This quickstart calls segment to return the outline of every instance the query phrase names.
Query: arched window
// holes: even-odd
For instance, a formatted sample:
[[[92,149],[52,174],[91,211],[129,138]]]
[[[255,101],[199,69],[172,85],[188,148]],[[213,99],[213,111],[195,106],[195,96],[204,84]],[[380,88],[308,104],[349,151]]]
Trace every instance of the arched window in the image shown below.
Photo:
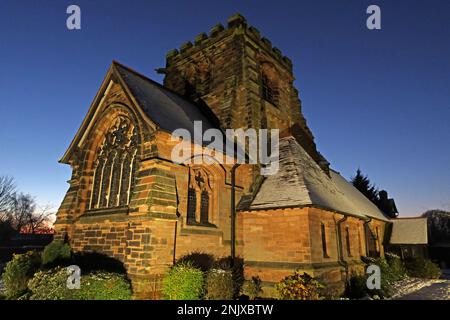
[[[350,228],[346,227],[345,232],[346,242],[347,256],[351,257],[352,256],[351,251],[350,238],[349,229]]]
[[[196,203],[197,199],[196,194],[196,190],[193,188],[189,188],[188,191],[188,203],[187,222],[190,223],[195,223],[196,221]]]
[[[134,174],[137,166],[137,129],[129,119],[121,116],[114,123],[105,135],[103,143],[99,149],[99,153],[94,170],[94,177],[92,185],[91,194],[90,209],[110,208],[129,205],[134,178]]]
[[[324,258],[328,258],[327,246],[326,239],[326,231],[325,226],[322,222],[321,225],[321,234],[322,246],[323,256]]]
[[[378,257],[379,255],[377,248],[377,237],[368,224],[365,224],[364,231],[365,231],[366,247],[367,255],[370,257]]]
[[[279,94],[278,83],[275,69],[267,64],[264,64],[262,68],[261,78],[262,92],[262,98],[276,106],[278,105],[278,98]]]
[[[211,186],[211,178],[209,174],[206,170],[199,168],[190,169],[187,210],[187,224],[198,224],[206,226],[211,226],[211,205],[213,190]]]
[[[208,224],[209,222],[209,195],[207,191],[205,190],[203,190],[201,194],[201,206],[200,223],[204,224]]]

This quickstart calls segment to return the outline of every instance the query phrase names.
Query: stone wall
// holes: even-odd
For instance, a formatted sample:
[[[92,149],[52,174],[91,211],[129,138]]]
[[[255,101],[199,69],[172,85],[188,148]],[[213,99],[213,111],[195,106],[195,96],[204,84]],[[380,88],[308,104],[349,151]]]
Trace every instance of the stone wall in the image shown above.
[[[245,274],[247,279],[257,275],[262,279],[266,295],[271,296],[275,294],[274,285],[297,269],[319,278],[329,286],[335,287],[338,292],[343,291],[346,277],[363,272],[363,267],[360,259],[361,255],[365,255],[365,242],[358,237],[358,230],[362,231],[364,221],[350,216],[341,225],[343,257],[339,260],[338,245],[337,221],[341,220],[344,215],[317,208],[303,207],[305,208],[294,208],[240,212],[243,228],[243,255],[245,263]],[[323,251],[321,228],[322,222],[325,226],[325,234],[327,250],[326,256]],[[350,256],[347,251],[346,237],[344,230],[348,227],[349,231],[350,247]],[[382,226],[383,222],[373,221],[374,225]]]

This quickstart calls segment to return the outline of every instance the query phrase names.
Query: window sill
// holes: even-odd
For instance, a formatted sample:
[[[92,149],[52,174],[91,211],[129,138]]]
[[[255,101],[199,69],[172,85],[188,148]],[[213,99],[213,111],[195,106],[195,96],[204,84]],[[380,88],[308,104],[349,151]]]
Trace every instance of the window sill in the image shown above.
[[[117,207],[105,208],[92,209],[85,211],[84,215],[82,216],[94,216],[105,215],[124,214],[128,214],[130,210],[129,206],[121,206]]]
[[[213,228],[217,229],[217,226],[214,224],[207,222],[209,223],[192,222],[187,222],[186,225],[188,227],[194,227],[209,228]]]

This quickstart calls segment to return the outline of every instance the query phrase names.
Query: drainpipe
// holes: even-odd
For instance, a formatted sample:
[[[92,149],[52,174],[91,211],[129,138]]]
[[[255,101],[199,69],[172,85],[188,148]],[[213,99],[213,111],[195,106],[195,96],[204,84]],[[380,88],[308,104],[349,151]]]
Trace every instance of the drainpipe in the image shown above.
[[[368,218],[366,221],[365,219],[364,226],[365,244],[366,254],[368,256],[370,255],[369,248],[369,243],[368,241],[369,237],[365,234],[366,230],[369,230],[370,233],[370,229],[368,225],[372,220],[372,218],[368,217]],[[371,234],[368,236],[372,236]]]
[[[235,196],[235,182],[236,170],[240,165],[241,164],[237,163],[235,164],[234,164],[231,170],[231,267],[234,267],[234,264],[236,256],[236,217]]]
[[[344,216],[344,217],[336,222],[336,227],[338,242],[337,240],[338,250],[338,263],[342,266],[344,267],[345,273],[345,281],[347,284],[348,280],[348,263],[344,260],[343,256],[342,241],[341,224],[347,220],[347,216]]]

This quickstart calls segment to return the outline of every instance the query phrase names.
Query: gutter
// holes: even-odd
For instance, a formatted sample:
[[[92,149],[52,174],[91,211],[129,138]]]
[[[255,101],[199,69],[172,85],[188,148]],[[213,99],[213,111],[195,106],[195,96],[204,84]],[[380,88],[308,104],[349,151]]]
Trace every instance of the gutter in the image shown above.
[[[364,225],[364,233],[368,228],[370,231],[370,227],[368,225],[372,220],[371,216],[370,218],[369,216],[367,220],[365,220]],[[365,249],[367,257],[369,253],[368,251],[369,245],[368,241],[368,237],[366,235],[365,237]],[[371,234],[370,236],[372,236]]]

